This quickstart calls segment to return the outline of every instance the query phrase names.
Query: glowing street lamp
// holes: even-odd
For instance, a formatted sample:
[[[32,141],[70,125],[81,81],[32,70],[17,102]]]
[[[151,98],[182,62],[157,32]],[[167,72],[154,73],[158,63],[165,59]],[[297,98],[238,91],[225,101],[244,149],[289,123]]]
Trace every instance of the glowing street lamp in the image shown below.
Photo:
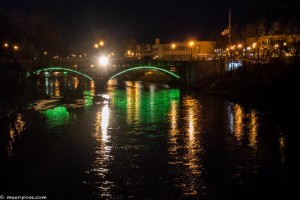
[[[19,47],[16,45],[14,45],[13,48],[15,51],[19,50]]]
[[[9,44],[8,43],[4,43],[3,46],[4,48],[8,48],[9,46]]]
[[[189,45],[191,49],[191,61],[192,59],[192,49],[194,45],[194,41],[190,41],[189,44]]]
[[[99,59],[99,63],[101,67],[104,66],[104,67],[108,65],[109,62],[108,57],[104,56],[101,56]]]
[[[172,60],[174,59],[174,51],[176,47],[176,45],[177,44],[173,43],[172,42],[171,47],[173,51]]]
[[[104,45],[104,41],[102,39],[99,43],[99,44],[102,48]]]

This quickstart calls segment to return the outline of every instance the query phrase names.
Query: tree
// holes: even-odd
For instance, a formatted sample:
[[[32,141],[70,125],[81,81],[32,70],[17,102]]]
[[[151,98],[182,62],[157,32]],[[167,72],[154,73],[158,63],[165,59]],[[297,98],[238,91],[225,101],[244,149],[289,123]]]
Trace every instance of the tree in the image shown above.
[[[42,59],[46,50],[47,55],[56,55],[60,53],[63,49],[62,40],[60,34],[59,28],[52,25],[49,21],[46,15],[42,14],[25,15],[21,13],[17,12],[12,12],[6,16],[10,19],[8,29],[5,36],[9,41],[19,44],[20,48],[19,59],[19,63],[24,64],[37,60]]]

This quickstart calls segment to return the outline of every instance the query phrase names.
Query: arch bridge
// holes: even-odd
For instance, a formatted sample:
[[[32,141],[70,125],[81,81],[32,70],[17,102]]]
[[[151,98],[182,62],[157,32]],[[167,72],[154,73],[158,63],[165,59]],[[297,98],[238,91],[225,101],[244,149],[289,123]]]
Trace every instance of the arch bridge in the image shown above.
[[[44,67],[39,67],[39,69],[27,74],[27,77],[32,75],[37,74],[43,71],[65,71],[77,74],[82,76],[90,80],[94,80],[96,83],[102,84],[106,83],[109,79],[114,78],[118,78],[122,75],[136,70],[154,70],[159,71],[169,76],[174,78],[175,81],[178,81],[184,84],[191,85],[196,83],[206,78],[211,76],[215,76],[222,69],[217,67],[217,63],[214,61],[164,61],[158,60],[144,61],[136,60],[123,59],[115,61],[106,67],[94,66],[94,61],[75,62],[65,62],[61,61],[57,62],[44,63]]]
[[[82,67],[78,69],[73,69],[63,66],[57,66],[43,67],[30,73],[26,73],[26,78],[34,75],[38,75],[45,72],[56,72],[60,71],[65,72],[69,72],[83,77],[89,80],[92,80],[96,82],[106,83],[108,80],[117,78],[125,74],[136,70],[157,71],[161,72],[171,77],[176,81],[183,81],[183,80],[180,74],[172,71],[170,69],[175,69],[173,68],[169,68],[169,70],[165,67],[151,66],[143,65],[145,66],[134,66],[118,67],[112,66],[108,67],[104,67],[84,68]]]

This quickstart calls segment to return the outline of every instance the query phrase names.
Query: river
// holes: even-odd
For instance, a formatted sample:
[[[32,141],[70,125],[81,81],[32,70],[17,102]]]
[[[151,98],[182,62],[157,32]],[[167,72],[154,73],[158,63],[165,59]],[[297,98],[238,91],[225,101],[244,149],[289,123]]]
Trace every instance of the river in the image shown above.
[[[21,111],[14,114],[7,120],[1,122],[0,149],[0,168],[1,182],[0,195],[47,196],[48,199],[208,199],[289,199],[291,192],[291,154],[289,150],[289,131],[271,113],[259,111],[243,105],[218,98],[205,96],[192,92],[188,92],[161,84],[147,84],[127,81],[125,87],[117,87],[109,86],[103,93],[111,98],[107,101],[93,102],[92,98],[94,90],[86,90],[83,106],[71,107],[63,104],[49,109],[38,111]]]

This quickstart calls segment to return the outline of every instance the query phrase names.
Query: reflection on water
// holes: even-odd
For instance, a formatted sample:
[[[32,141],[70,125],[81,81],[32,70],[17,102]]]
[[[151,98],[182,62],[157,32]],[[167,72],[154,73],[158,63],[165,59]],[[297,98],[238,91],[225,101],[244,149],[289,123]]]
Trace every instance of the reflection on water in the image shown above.
[[[182,189],[184,190],[184,194],[189,196],[192,195],[192,196],[197,195],[200,187],[204,188],[204,185],[197,185],[197,180],[199,181],[203,169],[202,168],[200,162],[201,156],[200,151],[202,150],[201,143],[201,125],[202,127],[201,118],[201,106],[198,100],[188,96],[183,99],[185,126],[185,132],[187,136],[185,147],[186,149],[186,153],[183,158],[184,162],[184,165],[188,167],[190,171],[185,175],[188,176],[182,180],[184,180],[181,184]]]
[[[93,136],[97,142],[94,150],[95,152],[95,160],[91,167],[92,169],[87,173],[91,173],[93,177],[92,183],[90,183],[95,189],[97,194],[100,198],[109,197],[111,196],[110,192],[113,182],[107,180],[107,177],[106,177],[110,170],[109,167],[109,162],[111,158],[110,153],[111,149],[110,142],[110,136],[108,130],[110,118],[110,107],[106,104],[101,108],[97,108],[100,109],[96,112],[95,129]]]
[[[249,132],[249,146],[253,148],[255,150],[257,149],[257,145],[258,139],[257,140],[258,124],[258,119],[257,114],[253,109],[250,114],[250,123],[248,124],[249,128],[248,126]]]
[[[76,120],[77,116],[74,114],[69,112],[65,106],[59,106],[57,107],[43,111],[42,112],[43,115],[46,116],[47,120],[48,126],[50,129],[53,128],[58,127]]]
[[[140,113],[140,100],[139,95],[140,97],[141,88],[138,81],[137,83],[136,81],[135,87],[133,87],[133,84],[129,84],[133,82],[126,82],[126,83],[131,86],[126,88],[127,98],[127,106],[126,104],[127,112],[127,123],[130,124],[137,124],[139,121]]]
[[[10,122],[9,127],[9,137],[7,145],[7,151],[8,155],[12,156],[13,155],[13,151],[15,140],[16,138],[20,136],[20,134],[24,131],[25,127],[25,122],[23,118],[25,116],[21,115],[23,114],[17,113],[15,118],[14,121]]]
[[[177,88],[167,88],[158,84],[143,84],[139,82],[127,82],[127,87],[121,89],[114,87],[109,87],[107,91],[111,98],[109,103],[92,104],[95,93],[95,87],[85,90],[84,94],[85,98],[84,105],[75,109],[70,109],[62,105],[45,111],[30,113],[43,122],[38,125],[25,121],[27,113],[17,114],[7,123],[1,123],[0,148],[1,154],[16,159],[16,163],[23,163],[22,159],[31,156],[31,145],[38,153],[45,139],[52,149],[41,151],[40,155],[29,159],[34,161],[31,175],[33,180],[39,180],[41,174],[50,171],[56,175],[52,182],[41,183],[39,188],[56,188],[62,185],[76,185],[74,191],[78,188],[92,193],[96,199],[237,199],[275,199],[272,197],[284,197],[288,195],[289,189],[288,179],[289,159],[288,149],[290,144],[286,133],[276,134],[277,124],[273,119],[257,111],[235,103],[231,103],[220,99],[183,93]],[[57,155],[65,164],[56,166],[57,164],[38,166],[46,160],[56,160]],[[31,162],[27,162],[26,167],[11,164],[18,172],[26,174],[31,167]],[[10,179],[13,172],[2,170],[6,181]],[[23,185],[24,189],[36,188],[31,182]],[[56,84],[50,76],[48,82],[50,88]],[[21,136],[36,135],[32,141]],[[60,190],[65,196],[69,195],[70,190]],[[67,154],[59,149],[71,149]],[[43,134],[42,142],[39,136],[46,130],[47,134]],[[64,137],[56,137],[53,133],[59,133]],[[24,149],[28,149],[26,156],[23,156]],[[6,162],[0,162],[0,167],[5,166]],[[60,148],[56,148],[57,143],[53,142],[59,142]],[[67,173],[54,173],[60,170]],[[54,190],[49,192],[57,195]],[[15,182],[20,181],[17,176]],[[60,86],[65,85],[61,81]]]
[[[286,160],[286,140],[284,135],[281,135],[279,138],[278,144],[279,142],[279,148],[280,160],[282,164],[284,164]]]
[[[257,113],[255,110],[245,111],[240,104],[228,104],[228,116],[229,120],[228,120],[231,133],[233,133],[239,145],[242,145],[243,141],[247,139],[246,137],[248,137],[249,143],[248,141],[249,146],[253,148],[253,150],[257,150],[258,137],[257,139],[258,127],[258,118]]]
[[[61,75],[61,74],[57,75],[56,76],[54,72],[54,76],[50,76],[48,75],[44,77],[42,77],[37,81],[37,85],[42,92],[40,92],[50,96],[56,97],[60,97],[64,96],[64,93],[67,88],[73,90],[85,89],[86,90],[95,90],[95,85],[94,81],[90,81],[82,80],[79,77],[75,76],[68,76],[65,74]],[[40,83],[44,82],[44,84]]]
[[[243,125],[243,111],[241,106],[237,104],[234,107],[234,119],[235,123],[234,128],[234,133],[238,142],[240,143],[238,144],[241,144],[241,140],[243,137],[244,132],[243,129],[244,128]]]

